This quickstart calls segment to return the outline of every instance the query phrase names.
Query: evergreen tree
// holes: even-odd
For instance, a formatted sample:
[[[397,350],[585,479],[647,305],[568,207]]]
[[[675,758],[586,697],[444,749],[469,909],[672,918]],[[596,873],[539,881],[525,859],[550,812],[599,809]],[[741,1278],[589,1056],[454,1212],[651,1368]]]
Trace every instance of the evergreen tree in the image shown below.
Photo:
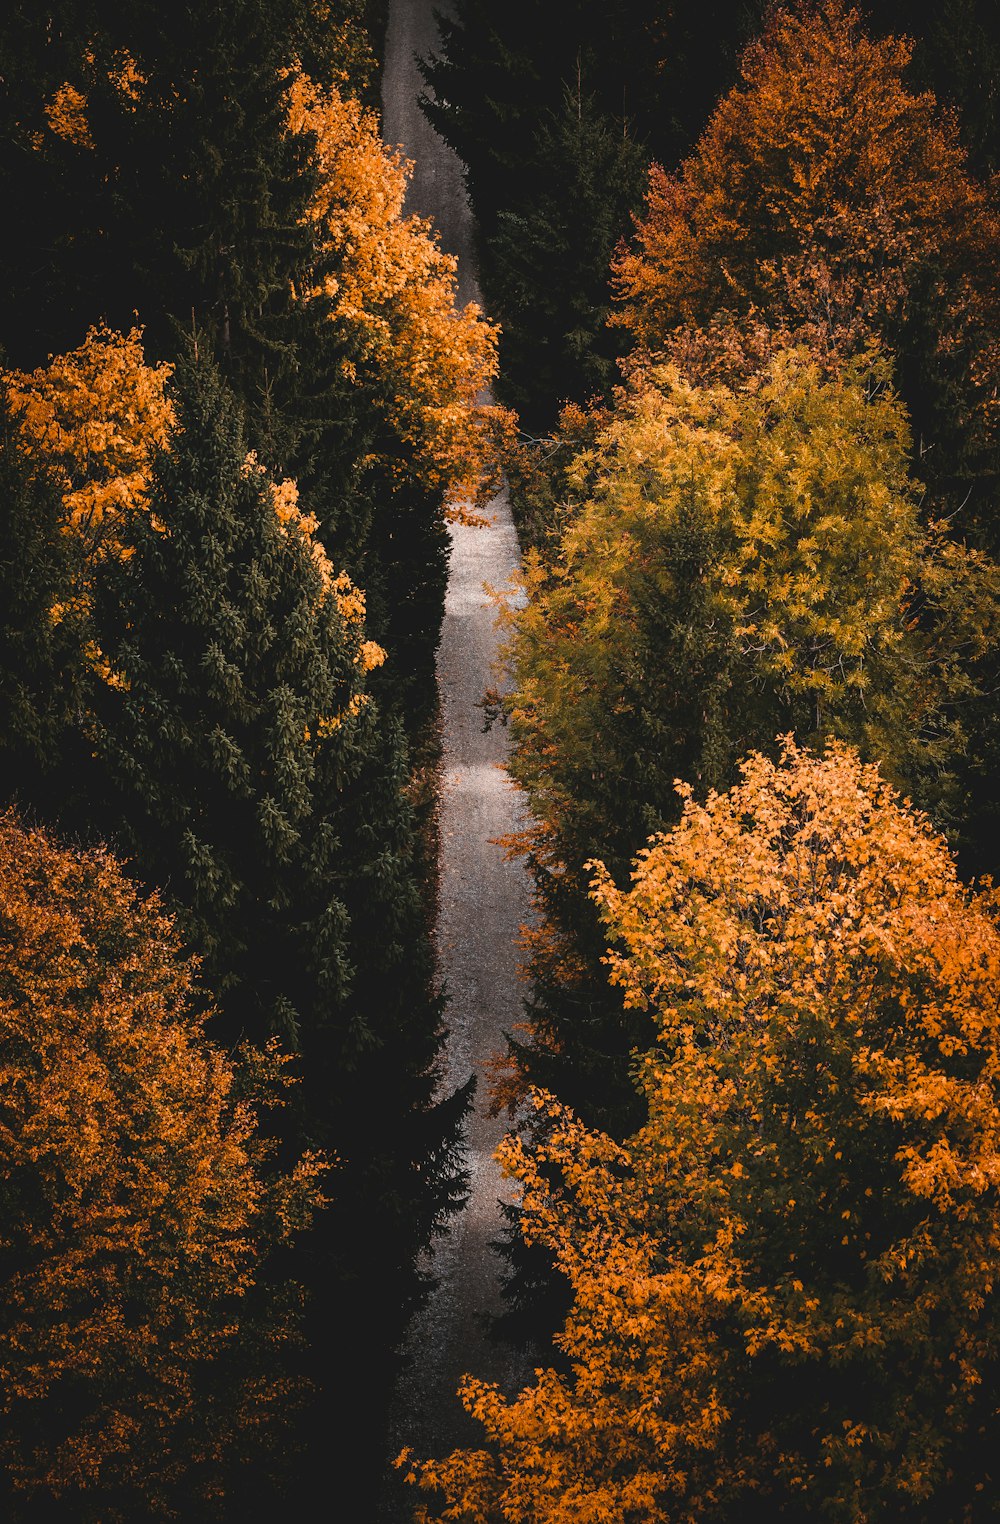
[[[83,673],[84,613],[76,598],[75,541],[61,532],[63,507],[59,481],[37,460],[30,458],[16,417],[0,388],[0,787],[5,804],[16,798],[24,806],[43,810],[60,798],[59,763],[65,737],[79,697]]]
[[[522,0],[500,8],[484,0],[462,0],[441,23],[441,54],[423,62],[428,116],[463,161],[479,228],[481,274],[488,307],[505,329],[501,394],[521,409],[528,428],[548,428],[561,400],[583,400],[613,379],[613,361],[623,350],[622,336],[604,333],[608,264],[617,241],[628,234],[640,200],[639,170],[651,154],[676,163],[704,123],[719,92],[734,79],[739,50],[761,13],[755,0],[705,0],[671,5],[564,0],[541,9]]]
[[[559,109],[548,112],[535,129],[531,199],[498,211],[496,231],[484,253],[484,273],[493,300],[492,312],[501,324],[500,375],[507,378],[503,392],[528,426],[550,423],[554,403],[608,393],[617,376],[614,362],[621,345],[606,325],[611,302],[610,267],[612,253],[640,198],[644,175],[644,152],[597,104],[593,96],[582,97],[567,89]]]
[[[341,1159],[336,1204],[317,1230],[311,1279],[325,1288],[315,1314],[313,1349],[329,1394],[346,1383],[363,1396],[364,1422],[340,1428],[346,1454],[379,1440],[371,1415],[383,1398],[388,1357],[419,1288],[413,1260],[456,1197],[455,1137],[467,1096],[434,1101],[440,1012],[432,992],[430,954],[413,863],[413,822],[405,800],[406,754],[396,721],[384,719],[366,688],[366,674],[383,653],[364,638],[363,597],[330,566],[317,542],[247,454],[236,408],[205,362],[184,370],[177,398],[178,432],[155,462],[148,504],[134,512],[124,534],[129,553],[106,567],[95,616],[106,673],[93,702],[93,741],[99,764],[88,810],[106,836],[132,855],[141,877],[165,889],[219,999],[219,1029],[230,1040],[277,1035],[301,1052],[303,1068],[294,1131]]]
[[[351,85],[372,96],[373,63],[369,45],[357,31],[359,0],[281,0],[276,7],[254,0],[187,10],[141,3],[127,8],[65,0],[52,24],[17,3],[0,23],[0,107],[6,132],[0,145],[0,190],[20,230],[0,254],[0,326],[13,364],[31,373],[53,353],[74,351],[96,320],[125,333],[140,314],[150,360],[174,361],[189,342],[215,359],[242,404],[249,443],[276,477],[293,477],[336,562],[372,592],[371,621],[396,660],[380,690],[415,733],[427,716],[446,567],[443,493],[467,496],[453,458],[474,453],[476,396],[490,381],[495,338],[476,310],[454,311],[454,272],[419,220],[404,216],[405,171],[379,138],[377,119],[349,94]]]

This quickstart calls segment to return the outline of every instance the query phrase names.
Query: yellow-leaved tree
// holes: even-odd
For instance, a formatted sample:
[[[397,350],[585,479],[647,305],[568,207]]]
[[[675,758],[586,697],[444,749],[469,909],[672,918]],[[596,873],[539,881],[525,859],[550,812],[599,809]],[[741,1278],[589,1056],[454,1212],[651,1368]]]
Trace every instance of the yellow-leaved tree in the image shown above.
[[[48,365],[29,373],[9,371],[0,375],[13,411],[19,417],[27,449],[55,473],[62,485],[68,525],[80,535],[90,553],[111,549],[118,544],[117,529],[124,514],[140,505],[146,495],[153,452],[167,445],[175,414],[166,390],[173,366],[146,364],[139,327],[124,335],[99,324],[91,328],[79,348],[51,358]]]
[[[507,420],[504,411],[479,399],[496,374],[497,332],[474,302],[458,306],[457,258],[443,251],[428,219],[403,212],[412,167],[399,151],[383,142],[375,114],[334,87],[322,89],[301,72],[289,81],[289,119],[292,132],[311,135],[318,182],[308,213],[315,229],[318,280],[300,295],[327,302],[330,319],[350,338],[348,371],[358,385],[374,389],[388,435],[397,442],[387,461],[396,473],[410,467],[424,484],[447,490],[454,508],[464,499],[477,499],[494,480],[497,465],[496,446]]]
[[[909,68],[913,45],[902,37],[871,37],[850,0],[806,0],[773,9],[762,37],[743,55],[741,80],[719,103],[689,158],[675,174],[653,166],[646,211],[633,248],[621,252],[614,267],[622,305],[617,318],[638,341],[633,363],[667,353],[701,379],[744,374],[790,337],[833,365],[877,340],[897,357],[901,390],[928,453],[922,469],[934,494],[988,545],[997,546],[993,483],[1000,434],[996,198],[971,174],[954,115],[929,92],[915,92]]]
[[[480,1524],[604,1524],[826,1517],[857,1522],[896,1518],[940,1524],[976,1518],[996,1495],[1000,1237],[1000,938],[996,894],[965,889],[944,841],[849,747],[833,742],[821,756],[785,740],[779,761],[751,755],[735,788],[698,804],[684,787],[682,820],[639,855],[630,888],[621,892],[599,866],[594,891],[613,940],[609,967],[628,1004],[651,1012],[658,1041],[634,1063],[649,1122],[622,1144],[586,1128],[552,1096],[536,1092],[533,1142],[506,1141],[502,1161],[523,1186],[522,1232],[549,1249],[572,1291],[572,1309],[557,1342],[563,1361],[510,1401],[494,1386],[467,1377],[462,1398],[486,1430],[483,1448],[411,1465],[411,1477],[445,1499],[419,1516]]]
[[[652,369],[634,384],[565,471],[576,499],[547,555],[526,557],[527,601],[510,613],[515,682],[506,706],[514,745],[510,771],[527,793],[536,826],[528,845],[541,915],[530,935],[533,1041],[510,1048],[515,1095],[527,1078],[569,1101],[589,1121],[617,1133],[634,1125],[636,1098],[625,1073],[630,1048],[645,1042],[643,1018],[623,1011],[599,964],[605,941],[588,897],[587,861],[599,855],[619,880],[648,836],[677,819],[676,778],[686,777],[700,793],[732,783],[738,759],[787,730],[814,744],[832,735],[851,741],[943,821],[962,809],[956,777],[969,718],[982,698],[980,663],[995,644],[1000,585],[995,564],[920,523],[920,490],[908,473],[909,429],[884,360],[861,357],[832,377],[805,351],[774,355],[762,373],[740,387],[695,387],[671,368]]]

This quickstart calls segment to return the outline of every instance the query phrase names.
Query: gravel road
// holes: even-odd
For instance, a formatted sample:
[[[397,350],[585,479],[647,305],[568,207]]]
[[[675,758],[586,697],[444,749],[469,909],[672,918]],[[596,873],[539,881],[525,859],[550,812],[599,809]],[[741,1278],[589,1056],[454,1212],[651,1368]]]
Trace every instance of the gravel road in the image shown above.
[[[488,528],[453,527],[448,588],[438,670],[443,726],[440,907],[437,931],[438,969],[448,992],[447,1088],[481,1069],[520,1015],[524,989],[518,974],[517,930],[530,916],[529,881],[521,865],[506,863],[492,840],[525,825],[521,799],[505,773],[506,735],[501,726],[484,736],[478,700],[496,676],[498,637],[484,583],[503,586],[519,563],[519,548],[505,492],[491,503]],[[478,1103],[466,1134],[471,1186],[469,1202],[435,1252],[431,1266],[439,1288],[412,1330],[406,1349],[410,1364],[399,1386],[393,1428],[394,1448],[410,1444],[418,1455],[442,1455],[459,1443],[481,1440],[481,1430],[466,1417],[455,1396],[458,1378],[467,1370],[515,1391],[530,1374],[523,1360],[485,1338],[484,1322],[499,1306],[500,1262],[490,1246],[502,1229],[498,1198],[510,1196],[491,1155],[505,1129],[486,1114],[485,1082],[480,1079]],[[437,40],[433,0],[391,0],[383,95],[383,135],[416,162],[407,208],[433,218],[444,248],[459,256],[460,301],[480,300],[474,261],[472,220],[459,161],[430,127],[416,103],[422,84],[413,56],[434,52]],[[393,1489],[381,1515],[387,1523],[411,1519],[412,1500]]]

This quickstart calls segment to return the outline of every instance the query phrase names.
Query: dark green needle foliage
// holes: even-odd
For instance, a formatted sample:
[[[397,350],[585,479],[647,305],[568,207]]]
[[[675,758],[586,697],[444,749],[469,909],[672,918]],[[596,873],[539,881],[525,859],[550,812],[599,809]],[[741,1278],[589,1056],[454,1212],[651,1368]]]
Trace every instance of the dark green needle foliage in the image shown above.
[[[499,8],[488,0],[462,0],[441,23],[441,55],[423,62],[429,119],[461,156],[479,223],[481,272],[487,305],[503,326],[501,387],[505,399],[517,407],[530,430],[550,428],[561,401],[583,401],[612,385],[624,338],[604,329],[610,300],[608,269],[617,242],[632,232],[632,214],[641,208],[646,166],[651,156],[675,163],[700,131],[720,91],[733,82],[741,46],[756,27],[762,7],[753,0],[687,0],[675,5],[565,0],[543,7],[521,0]]]
[[[29,460],[14,416],[0,399],[0,783],[5,804],[15,799],[28,811],[42,809],[60,798],[59,770],[67,731],[79,702],[83,669],[84,615],[74,597],[74,542],[59,531],[63,511],[59,487],[37,460]]]
[[[218,998],[222,1037],[260,1041],[272,1033],[301,1053],[301,1083],[287,1130],[339,1157],[334,1204],[315,1232],[311,1280],[324,1286],[314,1314],[313,1354],[330,1389],[348,1380],[362,1393],[358,1425],[337,1430],[349,1450],[373,1430],[369,1411],[381,1395],[387,1358],[419,1287],[412,1260],[460,1189],[453,1147],[466,1096],[434,1102],[439,1016],[414,865],[414,826],[406,798],[407,762],[400,730],[365,691],[364,631],[350,590],[332,590],[306,536],[276,516],[269,484],[258,470],[248,469],[238,410],[205,362],[180,375],[176,441],[156,462],[149,504],[126,528],[133,553],[108,569],[97,607],[98,636],[112,675],[94,701],[97,772],[90,812],[102,834],[130,854],[141,877],[164,888]]]

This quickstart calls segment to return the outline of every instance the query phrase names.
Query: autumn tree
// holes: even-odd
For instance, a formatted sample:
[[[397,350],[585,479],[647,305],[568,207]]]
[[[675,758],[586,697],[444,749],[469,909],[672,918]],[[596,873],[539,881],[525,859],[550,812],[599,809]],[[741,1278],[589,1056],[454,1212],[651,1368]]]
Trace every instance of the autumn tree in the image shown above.
[[[557,1342],[563,1360],[513,1399],[471,1376],[462,1389],[466,1408],[484,1425],[484,1446],[410,1469],[439,1498],[420,1517],[535,1524],[563,1521],[904,1518],[918,1524],[955,1524],[989,1510],[996,1490],[997,1148],[1000,1135],[1000,939],[995,895],[964,889],[944,841],[853,750],[835,743],[819,756],[786,741],[777,764],[757,754],[742,766],[740,784],[699,804],[685,786],[681,820],[640,854],[627,891],[600,868],[594,889],[611,937],[610,973],[630,1007],[650,1012],[657,1042],[636,1059],[635,1077],[648,1105],[648,1122],[622,1144],[585,1126],[550,1095],[534,1097],[542,1122],[533,1147],[508,1139],[503,1162],[522,1183],[524,1233],[549,1246],[572,1290],[572,1309]]]
[[[910,77],[919,87],[932,89],[941,101],[956,111],[961,136],[975,171],[987,178],[1000,164],[1000,116],[992,83],[1000,67],[1000,16],[990,0],[950,0],[943,6],[935,0],[867,0],[861,6],[867,26],[874,32],[894,32],[912,39],[914,46]]]
[[[107,851],[67,850],[42,831],[25,831],[9,813],[0,819],[0,1190],[3,1206],[0,1248],[3,1436],[0,1445],[5,1518],[40,1517],[115,1520],[210,1513],[251,1455],[263,1486],[267,1453],[291,1444],[290,1426],[304,1398],[295,1370],[302,1288],[274,1283],[267,1269],[276,1248],[308,1224],[319,1195],[320,1160],[306,1155],[289,1171],[278,1169],[258,1116],[269,1092],[277,1102],[281,1066],[274,1052],[246,1056],[244,1069],[204,1037],[207,1003],[173,921],[156,898],[143,898]]]
[[[958,491],[957,504],[978,481],[981,491],[961,519],[991,541],[994,532],[985,481],[995,455],[998,291],[990,250],[996,242],[995,216],[985,189],[971,176],[954,120],[927,91],[917,95],[906,82],[912,47],[898,37],[872,39],[842,0],[777,9],[763,37],[744,56],[741,82],[721,101],[689,159],[676,174],[652,169],[647,211],[634,246],[615,265],[624,322],[644,349],[656,352],[685,341],[684,327],[716,328],[723,339],[757,322],[835,357],[856,352],[877,337],[897,355],[901,388],[922,447],[922,469],[940,499]]]
[[[264,8],[251,1],[201,8],[197,18],[143,3],[118,14],[67,4],[53,28],[18,4],[0,26],[0,68],[5,78],[6,139],[0,154],[0,193],[13,208],[22,236],[4,256],[10,300],[1,320],[11,363],[31,375],[51,353],[73,352],[97,317],[124,334],[141,314],[149,363],[175,362],[190,342],[217,361],[243,406],[249,444],[276,477],[293,477],[332,554],[369,593],[371,623],[397,660],[394,702],[401,714],[425,716],[442,607],[447,542],[441,497],[446,489],[461,497],[488,452],[484,414],[474,403],[492,375],[494,336],[474,312],[454,312],[454,263],[441,254],[424,223],[402,214],[406,175],[398,156],[382,145],[373,111],[359,106],[351,91],[372,95],[371,53],[356,0],[289,0]]]
[[[325,543],[367,591],[371,625],[393,655],[393,683],[403,691],[405,703],[423,707],[433,686],[433,661],[442,617],[447,558],[446,503],[478,502],[494,485],[506,419],[499,410],[478,400],[496,374],[496,332],[474,303],[459,304],[456,259],[443,252],[428,220],[403,211],[412,166],[381,139],[377,118],[356,100],[297,71],[289,87],[289,126],[293,136],[308,143],[317,182],[306,212],[314,243],[313,261],[299,299],[340,359],[341,386],[347,385],[346,411],[356,418],[356,449],[345,457],[319,434],[300,451],[294,472],[304,496],[319,518]],[[335,431],[345,429],[343,416],[331,423]]]
[[[624,1065],[643,1032],[608,991],[600,962],[601,938],[586,893],[588,859],[599,855],[621,876],[641,843],[676,814],[675,778],[688,777],[699,791],[729,784],[738,757],[786,728],[804,740],[837,734],[854,742],[945,816],[960,810],[953,769],[964,744],[966,714],[977,702],[974,661],[992,648],[999,588],[993,564],[920,525],[917,490],[908,477],[909,438],[904,414],[880,361],[863,360],[833,380],[801,352],[788,352],[742,389],[694,388],[672,371],[657,372],[623,398],[593,447],[581,451],[573,468],[584,491],[553,552],[527,559],[527,606],[511,614],[515,685],[506,709],[515,747],[511,770],[527,794],[538,827],[526,842],[544,917],[531,939],[536,980],[532,1043],[515,1044],[516,1065],[593,1120],[619,1131],[635,1113]]]
[[[63,502],[63,525],[78,541],[83,556],[93,558],[116,548],[118,522],[145,502],[153,453],[168,443],[174,412],[166,391],[172,367],[146,364],[141,330],[134,328],[124,335],[100,326],[90,329],[78,349],[55,357],[29,374],[13,371],[0,375],[10,405],[19,416],[24,450],[59,481]]]

